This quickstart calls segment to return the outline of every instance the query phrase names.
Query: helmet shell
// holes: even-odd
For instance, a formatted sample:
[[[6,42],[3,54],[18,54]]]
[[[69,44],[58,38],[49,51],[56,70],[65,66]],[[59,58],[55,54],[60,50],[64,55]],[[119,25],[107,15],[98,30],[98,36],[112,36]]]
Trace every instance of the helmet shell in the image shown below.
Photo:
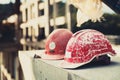
[[[81,66],[90,62],[96,57],[107,54],[114,55],[116,54],[112,48],[111,44],[110,43],[106,37],[105,36],[105,35],[98,31],[90,29],[83,29],[85,30],[81,30],[77,32],[74,34],[73,35],[69,41],[67,45],[65,54],[64,59],[65,60],[61,63],[61,67],[66,68],[75,68]]]
[[[65,54],[66,44],[67,46],[68,41],[72,36],[73,33],[67,29],[55,29],[48,37],[46,41],[45,48],[45,52],[41,57],[44,59],[63,59]]]

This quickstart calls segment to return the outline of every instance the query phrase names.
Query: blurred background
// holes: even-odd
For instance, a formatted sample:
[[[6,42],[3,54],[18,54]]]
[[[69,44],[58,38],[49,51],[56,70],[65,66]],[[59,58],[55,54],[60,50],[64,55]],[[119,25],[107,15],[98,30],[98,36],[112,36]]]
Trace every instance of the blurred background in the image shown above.
[[[111,43],[114,49],[116,49],[118,51],[120,43],[120,14],[115,12],[120,12],[120,9],[118,11],[109,5],[110,7],[103,3],[103,9],[104,15],[103,15],[105,19],[100,22],[96,22],[94,23],[90,21],[86,22],[79,27],[76,27],[76,15],[77,9],[73,6],[69,4],[69,1],[65,0],[0,0],[0,66],[0,80],[24,80],[24,76],[23,76],[21,67],[19,63],[18,55],[18,51],[23,50],[21,51],[32,50],[37,50],[44,49],[46,39],[53,30],[59,28],[66,28],[70,30],[74,33],[79,30],[83,29],[87,29],[87,28],[91,29],[95,29],[103,33],[107,36]],[[113,4],[117,4],[116,1],[118,1],[119,5],[116,5],[120,8],[120,1],[116,0],[112,0],[114,1]]]

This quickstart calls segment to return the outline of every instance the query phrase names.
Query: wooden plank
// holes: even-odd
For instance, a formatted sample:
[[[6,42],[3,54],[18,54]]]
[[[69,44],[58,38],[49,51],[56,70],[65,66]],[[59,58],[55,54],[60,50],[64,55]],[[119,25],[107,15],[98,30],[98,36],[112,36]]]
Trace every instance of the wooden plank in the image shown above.
[[[66,11],[66,19],[67,27],[69,30],[73,30],[71,28],[71,16],[70,7],[69,3],[70,4],[68,0],[66,2],[66,9],[65,7]]]
[[[44,13],[46,22],[45,25],[45,36],[47,37],[50,33],[50,10],[49,12],[50,8],[49,10],[50,2],[50,0],[45,0],[45,10],[44,8],[45,15]]]
[[[39,2],[39,0],[30,0],[22,2],[22,6],[25,8],[29,8],[28,7],[36,2]]]
[[[39,27],[44,27],[46,25],[47,21],[46,17],[44,16],[40,16],[40,17],[32,19],[33,20],[30,20],[26,23],[22,23],[20,27],[23,29],[24,28],[32,26],[35,27],[36,24],[39,24],[41,26]],[[55,24],[57,25],[61,25],[65,24],[66,20],[65,22],[65,17],[63,16],[59,16],[61,17],[57,17],[55,20]],[[53,26],[54,24],[54,19],[50,19],[50,25]]]
[[[50,21],[50,25],[53,26],[55,24],[58,26],[58,25],[62,25],[65,24],[65,17],[63,16],[59,16],[61,17],[57,17],[55,20],[55,22],[54,24],[54,19],[51,19]]]
[[[57,9],[57,7],[56,0],[52,0],[53,2],[53,21],[54,25],[53,25],[55,30],[56,28],[57,30],[56,19],[58,10],[57,12],[58,7]]]
[[[35,54],[39,54],[43,53],[44,50],[37,50],[33,51],[19,51],[19,56],[23,71],[25,75],[25,77],[28,77],[31,79],[24,79],[27,80],[31,80],[32,76],[34,76],[34,79],[37,80],[119,80],[120,78],[120,58],[119,56],[113,57],[111,59],[112,61],[110,65],[102,66],[100,66],[96,65],[98,66],[93,65],[95,66],[90,65],[85,67],[83,67],[76,69],[63,69],[58,66],[62,61],[63,60],[43,60],[39,58],[33,58]],[[28,71],[32,71],[30,72],[29,73],[32,73],[28,76]],[[27,61],[27,63],[25,62],[23,61]]]
[[[22,5],[20,6],[20,10],[22,13],[22,21],[25,22],[26,22],[26,15],[27,17],[26,13],[26,9],[24,5]]]
[[[13,80],[10,74],[4,66],[5,65],[1,65],[0,68],[1,66],[1,72],[4,76],[4,78],[5,76],[7,80]],[[2,77],[1,79],[3,79]]]
[[[57,3],[62,1],[63,0],[50,0],[50,5],[53,5],[54,3],[54,1]]]
[[[28,12],[27,10],[27,15],[26,16],[28,21],[31,20],[32,13],[31,6],[28,6],[27,8]]]
[[[43,2],[41,3],[39,3],[39,10],[41,10],[45,8],[45,3]]]
[[[0,51],[0,65],[2,65],[3,59],[3,53],[4,52]],[[1,69],[0,70],[0,80],[2,80],[2,76]]]

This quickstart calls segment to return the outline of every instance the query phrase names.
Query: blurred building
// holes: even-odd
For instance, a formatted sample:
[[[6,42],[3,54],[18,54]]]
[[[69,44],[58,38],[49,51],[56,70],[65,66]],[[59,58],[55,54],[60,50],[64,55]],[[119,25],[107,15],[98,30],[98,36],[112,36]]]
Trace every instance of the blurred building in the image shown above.
[[[98,30],[106,32],[108,31],[108,27],[107,29],[106,26],[111,25],[113,21],[111,20],[110,19],[110,17],[107,17],[109,20],[106,20],[106,22],[100,23],[91,23],[89,22],[84,24],[80,27],[76,27],[76,13],[77,9],[74,6],[70,5],[68,1],[64,2],[62,2],[66,0],[20,0],[15,0],[15,2],[14,4],[12,3],[4,5],[1,6],[5,8],[1,8],[0,6],[0,16],[3,16],[1,17],[0,18],[0,53],[1,73],[1,77],[0,75],[1,80],[24,80],[24,76],[22,75],[22,71],[21,67],[19,63],[18,55],[18,51],[21,50],[25,51],[28,50],[37,50],[44,49],[46,39],[53,30],[59,28],[66,28],[74,32],[75,32],[81,29],[90,28],[98,29]],[[111,41],[112,41],[114,37],[116,39],[116,36],[111,35],[113,36],[108,36]],[[115,26],[119,26],[119,22],[115,21],[117,22]],[[119,31],[118,27],[117,29],[117,33]],[[120,38],[118,35],[117,38],[117,39]],[[104,28],[100,26],[104,26],[105,28]],[[110,23],[111,24],[108,24],[109,22],[110,21]],[[113,30],[113,27],[111,27],[112,28]]]
[[[19,64],[17,55],[18,51],[19,49],[20,51],[20,45],[19,41],[20,37],[20,32],[21,32],[19,27],[20,17],[19,19],[20,15],[19,7],[20,5],[20,0],[16,0],[15,3],[9,2],[11,3],[4,4],[0,4],[0,17],[1,15],[0,20],[0,71],[1,77],[0,75],[0,80],[14,80],[12,79],[18,80],[19,76],[18,78],[18,68],[19,68],[18,66]]]
[[[22,22],[20,26],[20,27],[22,30],[22,39],[21,37],[20,41],[23,46],[23,50],[41,49],[45,48],[44,47],[45,39],[52,31],[53,30],[57,28],[66,28],[71,29],[71,22],[70,18],[71,19],[69,7],[70,7],[69,5],[62,2],[62,0],[43,0],[45,1],[41,0],[32,0],[30,1],[23,1],[21,7],[20,5],[20,10],[22,14]],[[65,9],[60,9],[63,8]]]

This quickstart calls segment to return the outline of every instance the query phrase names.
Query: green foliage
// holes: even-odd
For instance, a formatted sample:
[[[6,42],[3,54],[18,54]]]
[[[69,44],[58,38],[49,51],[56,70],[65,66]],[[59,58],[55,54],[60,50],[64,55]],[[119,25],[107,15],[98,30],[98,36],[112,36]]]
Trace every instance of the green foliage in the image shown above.
[[[87,22],[83,24],[79,27],[74,26],[72,27],[72,31],[75,32],[82,29],[94,29],[99,31],[105,34],[110,35],[120,35],[120,15],[114,14],[107,14],[107,13],[103,15],[105,20],[103,20],[100,22],[95,22],[95,23],[90,21],[90,20]]]

